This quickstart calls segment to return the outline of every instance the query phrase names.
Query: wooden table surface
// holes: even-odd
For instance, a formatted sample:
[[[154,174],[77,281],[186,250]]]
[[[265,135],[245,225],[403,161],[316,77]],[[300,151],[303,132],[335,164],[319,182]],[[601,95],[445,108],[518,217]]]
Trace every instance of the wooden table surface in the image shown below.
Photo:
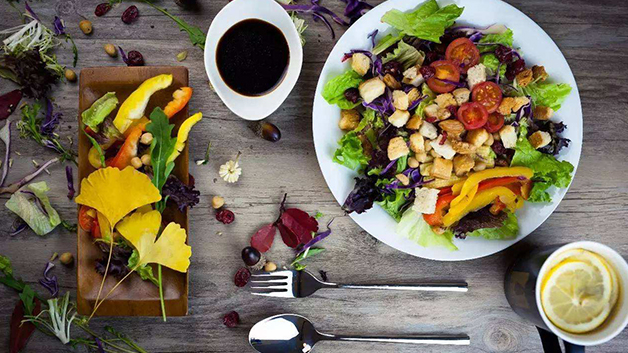
[[[482,259],[453,263],[436,262],[412,257],[391,248],[362,231],[349,217],[338,217],[333,225],[333,234],[321,244],[328,250],[307,262],[310,270],[326,270],[331,281],[376,281],[467,280],[471,290],[466,294],[432,294],[326,291],[304,300],[259,299],[234,286],[233,275],[242,264],[239,253],[260,226],[275,219],[282,194],[288,192],[288,203],[312,213],[323,212],[323,222],[342,213],[322,178],[314,152],[311,127],[311,112],[315,86],[324,62],[334,43],[324,26],[308,19],[303,70],[295,89],[280,109],[268,119],[282,130],[281,142],[271,143],[256,137],[243,121],[229,111],[207,84],[202,51],[190,45],[186,33],[179,32],[174,22],[141,3],[139,20],[128,26],[119,19],[128,2],[120,5],[101,18],[93,16],[97,0],[63,0],[31,3],[36,12],[48,22],[57,12],[64,20],[80,51],[77,71],[88,66],[124,65],[121,60],[108,57],[101,47],[109,42],[128,50],[140,50],[149,65],[178,65],[176,54],[187,49],[189,56],[182,64],[190,69],[190,82],[195,91],[189,112],[203,111],[205,119],[194,128],[189,139],[191,159],[201,159],[208,141],[213,142],[209,165],[191,166],[202,201],[190,211],[191,223],[190,240],[193,250],[191,269],[189,317],[169,318],[166,324],[158,318],[96,318],[90,323],[97,330],[108,324],[129,335],[150,352],[251,352],[247,342],[249,328],[264,317],[292,311],[309,317],[322,330],[336,333],[407,334],[426,332],[469,333],[472,346],[455,348],[329,343],[317,345],[316,352],[538,352],[542,350],[536,330],[512,312],[503,294],[504,271],[516,255],[534,246],[584,240],[600,241],[627,255],[626,220],[628,213],[628,137],[628,85],[628,1],[551,0],[508,0],[534,20],[555,40],[568,60],[578,83],[584,111],[584,148],[574,184],[556,211],[538,230],[508,250]],[[59,228],[42,238],[27,230],[14,238],[5,234],[15,216],[4,207],[0,207],[0,253],[11,258],[16,273],[39,290],[44,290],[37,284],[44,266],[53,252],[76,251],[76,234]],[[77,136],[78,84],[60,84],[51,95],[65,118],[58,130],[64,142]],[[41,163],[54,155],[29,140],[18,139],[14,129],[12,152],[14,163],[7,180],[14,181],[33,168],[32,159]],[[66,198],[64,167],[58,164],[36,180],[45,180],[52,186],[51,201],[65,220],[75,220],[77,206]],[[183,11],[171,1],[157,2],[205,31],[227,0],[202,1],[198,11]],[[8,347],[9,319],[18,296],[0,286],[0,347]],[[218,177],[218,167],[241,151],[243,174],[238,183],[229,185]],[[64,352],[70,350],[55,339],[36,332],[26,352]],[[217,223],[210,202],[212,195],[222,195],[237,218],[232,225]],[[612,342],[590,348],[588,352],[626,352],[628,333],[624,332]],[[54,272],[59,278],[62,292],[76,290],[75,269],[57,267]],[[279,240],[267,256],[281,265],[288,264],[295,254]],[[0,29],[21,23],[17,14],[4,0],[0,5]],[[229,329],[222,325],[222,315],[235,309],[243,320],[238,328]],[[83,16],[93,22],[94,34],[85,37],[77,27]],[[71,49],[67,46],[57,51],[60,63],[71,65]],[[338,0],[326,0],[322,3],[340,13],[344,4]],[[13,88],[5,79],[1,81],[1,93]],[[344,30],[334,25],[338,36]],[[516,33],[519,40],[526,34]]]

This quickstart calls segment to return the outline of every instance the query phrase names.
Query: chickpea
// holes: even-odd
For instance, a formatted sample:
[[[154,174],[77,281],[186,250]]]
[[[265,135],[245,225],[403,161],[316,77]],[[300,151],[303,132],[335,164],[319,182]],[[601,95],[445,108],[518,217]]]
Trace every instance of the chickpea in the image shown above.
[[[63,265],[69,266],[73,264],[74,258],[72,254],[73,253],[67,252],[65,253],[64,253],[59,257],[60,261]]]
[[[93,30],[92,23],[88,20],[83,20],[79,23],[79,27],[84,34],[87,35],[91,34]]]
[[[131,160],[131,165],[136,169],[138,169],[142,167],[144,165],[139,157],[133,157]]]
[[[147,145],[151,144],[153,139],[153,135],[149,132],[143,133],[140,139],[140,143]]]
[[[142,164],[147,166],[150,165],[151,165],[151,157],[149,153],[142,155],[141,160]]]
[[[110,44],[105,44],[104,47],[105,52],[111,57],[113,58],[117,57],[117,51],[114,45]]]
[[[66,68],[64,72],[65,76],[66,79],[70,82],[74,82],[77,80],[77,76],[76,74],[73,70]]]
[[[416,158],[412,157],[409,157],[407,162],[409,167],[411,168],[415,168],[419,167],[419,162]]]
[[[216,209],[218,209],[222,207],[225,203],[225,199],[219,196],[214,196],[212,199],[211,203],[213,208]]]
[[[272,272],[276,270],[277,269],[277,265],[275,263],[268,261],[264,266],[264,270],[267,272]]]

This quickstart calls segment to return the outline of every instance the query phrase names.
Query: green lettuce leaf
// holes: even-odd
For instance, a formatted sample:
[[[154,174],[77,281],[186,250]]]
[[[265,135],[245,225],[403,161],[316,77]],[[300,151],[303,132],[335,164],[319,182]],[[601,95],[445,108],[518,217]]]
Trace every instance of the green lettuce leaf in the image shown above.
[[[467,233],[467,236],[476,237],[482,237],[486,239],[493,240],[497,240],[512,239],[516,237],[519,230],[519,228],[516,216],[512,213],[508,213],[508,218],[504,222],[502,227],[496,228],[488,228],[478,229],[472,232]]]
[[[491,54],[482,55],[480,61],[480,63],[484,64],[489,71],[489,75],[495,75],[495,72],[496,73],[500,63],[495,54],[489,53]],[[504,79],[505,77],[506,69],[506,65],[501,65],[500,72],[500,79]]]
[[[455,251],[459,249],[453,243],[454,235],[450,230],[441,235],[435,233],[425,221],[422,214],[418,213],[410,208],[402,216],[396,228],[396,231],[398,235],[408,238],[419,245],[425,247],[444,247],[451,251]]]
[[[344,93],[348,88],[357,88],[363,80],[363,79],[358,73],[353,70],[349,70],[344,73],[333,78],[326,83],[323,89],[322,96],[329,104],[336,104],[342,109],[352,109],[360,103],[352,103],[345,98]]]
[[[11,276],[13,275],[13,271],[11,263],[9,258],[4,256],[0,255],[0,272],[7,276]]]
[[[382,22],[389,24],[398,30],[412,36],[438,43],[440,43],[440,38],[444,33],[445,29],[451,26],[454,22],[462,13],[464,8],[459,7],[453,4],[440,8],[435,0],[429,0],[414,11],[406,13],[394,9],[387,12],[382,18]]]
[[[152,268],[149,264],[144,264],[138,267],[137,267],[139,260],[139,252],[134,249],[128,261],[128,267],[136,270],[134,271],[138,273],[142,280],[146,281],[150,281],[157,286],[159,286],[159,282],[157,278],[153,274]]]
[[[353,130],[343,136],[338,142],[340,146],[335,152],[333,157],[333,161],[350,169],[355,170],[362,166],[366,165],[369,161],[368,157],[364,155],[361,142],[357,135]]]
[[[511,29],[507,29],[504,33],[500,33],[488,34],[482,37],[479,41],[479,43],[496,43],[501,44],[508,47],[513,47],[513,33]],[[478,48],[481,53],[492,52],[496,49],[496,45],[479,45]]]
[[[558,84],[554,83],[539,82],[537,83],[533,83],[521,88],[525,95],[529,95],[534,105],[546,106],[551,108],[555,111],[559,109],[564,101],[570,93],[572,89],[569,84],[559,83]]]
[[[552,184],[545,182],[535,182],[529,196],[528,201],[533,202],[551,202],[551,198],[546,191]]]
[[[427,96],[427,98],[423,99],[419,104],[416,109],[415,113],[419,115],[421,118],[425,118],[424,113],[424,108],[432,104],[436,96],[436,94],[429,88],[427,84],[423,84],[422,87],[422,92],[423,96]]]
[[[108,92],[93,103],[91,107],[81,113],[83,123],[91,128],[94,132],[98,132],[99,128],[98,125],[102,123],[107,116],[116,108],[118,104],[118,100],[115,92]]]
[[[378,130],[384,127],[384,122],[380,115],[375,112],[374,110],[370,109],[366,109],[362,115],[362,119],[360,121],[358,125],[354,130],[357,134],[368,127]]]
[[[398,62],[402,65],[405,70],[415,65],[419,62],[423,62],[425,55],[414,47],[402,41],[400,41],[396,49],[386,55],[382,60],[383,64],[394,60]]]
[[[401,32],[395,35],[391,34],[386,35],[382,38],[373,49],[372,51],[375,55],[379,55],[387,49],[395,44],[401,40],[405,35],[403,32]]]
[[[375,202],[382,207],[385,211],[397,221],[401,219],[404,207],[408,202],[408,197],[412,190],[413,189],[391,189],[392,193],[386,193],[382,195],[384,199]],[[390,184],[397,179],[391,178],[393,179],[380,179],[376,181],[376,186],[381,187]],[[406,164],[407,158],[406,158],[401,162],[404,166],[404,170]],[[399,170],[400,165],[398,160],[397,167]]]
[[[37,234],[42,236],[52,231],[55,227],[62,222],[57,212],[52,206],[47,196],[47,192],[50,190],[44,181],[30,184],[14,193],[4,206],[16,214],[27,223],[30,228]],[[27,191],[31,192],[38,198],[46,213],[41,210],[38,204],[22,191]]]

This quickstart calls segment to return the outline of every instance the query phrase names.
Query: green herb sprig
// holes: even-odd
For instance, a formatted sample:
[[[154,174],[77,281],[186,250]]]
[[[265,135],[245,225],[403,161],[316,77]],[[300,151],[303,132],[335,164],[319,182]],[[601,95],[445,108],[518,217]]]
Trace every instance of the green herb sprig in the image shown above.
[[[76,159],[76,153],[73,151],[65,147],[60,143],[58,135],[54,133],[50,135],[45,135],[41,133],[41,126],[43,119],[39,115],[42,106],[38,103],[33,103],[32,105],[26,104],[21,108],[22,119],[16,124],[22,138],[30,138],[42,146],[53,150],[59,154],[62,161],[68,160],[78,165]]]
[[[192,45],[196,46],[204,50],[204,46],[206,37],[205,33],[197,26],[193,26],[189,24],[183,20],[171,14],[166,10],[153,4],[152,2],[147,0],[142,0],[150,6],[161,12],[170,18],[177,23],[181,31],[187,32]]]

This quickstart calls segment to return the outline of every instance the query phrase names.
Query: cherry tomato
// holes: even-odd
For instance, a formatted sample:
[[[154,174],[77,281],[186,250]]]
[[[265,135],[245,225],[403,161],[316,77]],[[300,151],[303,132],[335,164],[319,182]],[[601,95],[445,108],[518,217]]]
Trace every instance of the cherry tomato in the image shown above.
[[[500,87],[494,82],[487,81],[476,85],[473,89],[472,94],[472,101],[480,103],[487,109],[488,113],[492,113],[496,111],[501,103],[502,99],[502,92]]]
[[[79,225],[84,231],[89,232],[92,230],[93,224],[95,222],[96,212],[94,209],[84,205],[82,205],[79,210],[78,217],[78,221]]]
[[[478,49],[472,41],[465,37],[456,39],[450,43],[446,49],[446,59],[458,65],[462,73],[466,74],[469,68],[478,64],[480,59],[480,54]]]
[[[483,127],[486,123],[488,119],[488,113],[486,109],[482,104],[475,102],[468,102],[461,105],[457,113],[458,120],[462,122],[465,127],[465,129],[470,130],[477,129]]]
[[[460,76],[460,71],[457,65],[450,61],[446,60],[431,62],[430,66],[434,68],[435,72],[434,77],[427,80],[427,84],[431,90],[437,93],[445,93],[453,91],[456,87],[455,85],[444,82],[440,80],[447,80],[457,82],[459,82]]]
[[[91,231],[91,234],[94,239],[98,239],[102,238],[102,234],[100,230],[99,222],[98,222],[97,218],[94,218],[94,220]]]
[[[504,116],[496,112],[489,114],[485,127],[484,125],[484,127],[489,133],[493,133],[497,132],[503,127],[504,123]]]

